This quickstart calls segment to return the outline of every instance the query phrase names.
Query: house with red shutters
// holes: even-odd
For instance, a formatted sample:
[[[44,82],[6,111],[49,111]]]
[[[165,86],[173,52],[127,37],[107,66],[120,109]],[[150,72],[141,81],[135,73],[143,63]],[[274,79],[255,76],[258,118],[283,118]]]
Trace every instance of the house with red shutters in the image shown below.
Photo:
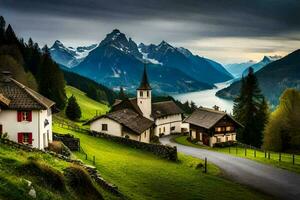
[[[8,134],[8,139],[20,143],[29,145],[35,148],[42,149],[48,147],[48,144],[52,142],[52,111],[51,109],[55,103],[38,93],[15,80],[11,76],[9,72],[2,72],[0,83],[0,135],[6,133]]]

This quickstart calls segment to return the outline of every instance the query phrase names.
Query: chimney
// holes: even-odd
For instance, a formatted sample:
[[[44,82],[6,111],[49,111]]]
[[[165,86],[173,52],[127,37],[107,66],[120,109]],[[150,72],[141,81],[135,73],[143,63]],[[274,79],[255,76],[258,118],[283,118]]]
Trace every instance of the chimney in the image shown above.
[[[213,108],[215,111],[219,111],[219,106],[215,105],[214,104]]]
[[[1,81],[7,83],[11,81],[11,79],[12,75],[10,71],[2,71],[2,77]]]

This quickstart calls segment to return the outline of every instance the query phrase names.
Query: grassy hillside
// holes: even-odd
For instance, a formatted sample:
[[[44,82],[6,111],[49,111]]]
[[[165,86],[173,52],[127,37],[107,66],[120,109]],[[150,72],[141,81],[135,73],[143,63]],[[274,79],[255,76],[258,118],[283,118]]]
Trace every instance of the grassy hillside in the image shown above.
[[[71,95],[74,95],[76,98],[81,108],[82,114],[81,120],[86,120],[90,119],[94,117],[96,113],[97,110],[98,114],[105,114],[109,109],[108,105],[96,101],[86,96],[86,94],[78,89],[71,86],[66,86],[66,91],[68,99]]]
[[[90,198],[88,199],[99,199],[99,194],[97,197],[93,196],[96,192],[86,185],[74,187],[75,181],[67,176],[64,171],[74,166],[69,163],[56,158],[50,155],[36,152],[28,152],[0,143],[0,200],[15,200],[24,199],[22,200],[32,199],[32,197],[28,194],[32,186],[36,192],[36,199],[55,199],[72,200]],[[93,186],[98,190],[97,194],[102,193],[105,199],[114,199],[114,197],[100,188]],[[28,181],[32,182],[31,186],[28,186]],[[82,195],[83,193],[87,194]]]
[[[150,153],[115,143],[101,138],[97,138],[84,134],[65,129],[54,125],[54,131],[61,133],[70,133],[80,138],[82,148],[88,155],[88,161],[85,160],[85,155],[81,153],[75,154],[84,161],[91,164],[92,156],[96,156],[96,165],[103,177],[107,180],[116,185],[124,195],[130,199],[222,199],[248,199],[270,199],[266,196],[251,190],[245,187],[227,180],[219,176],[220,170],[213,165],[209,165],[208,169],[209,173],[204,175],[203,169],[197,169],[197,165],[204,162],[201,160],[180,154],[178,163],[171,162],[160,158]]]

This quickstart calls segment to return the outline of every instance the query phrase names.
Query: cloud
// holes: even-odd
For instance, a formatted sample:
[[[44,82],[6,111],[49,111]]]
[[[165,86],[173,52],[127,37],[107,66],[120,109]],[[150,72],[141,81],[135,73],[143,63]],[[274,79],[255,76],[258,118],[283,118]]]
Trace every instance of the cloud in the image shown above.
[[[173,44],[183,44],[191,47],[191,41],[201,41],[212,38],[257,38],[287,41],[300,41],[300,24],[298,20],[300,19],[300,2],[296,0],[219,0],[149,0],[146,1],[136,0],[56,0],[47,1],[45,0],[0,0],[0,11],[8,21],[13,24],[18,33],[25,37],[31,36],[39,42],[49,44],[56,39],[60,39],[70,45],[83,44],[99,42],[109,32],[114,28],[118,28],[130,36],[136,41],[150,43],[157,43],[165,39]],[[261,46],[256,49],[261,52],[270,50],[270,48]],[[213,47],[206,47],[208,52],[209,48],[213,53]],[[200,49],[191,49],[198,53]],[[226,48],[230,47],[229,43]]]

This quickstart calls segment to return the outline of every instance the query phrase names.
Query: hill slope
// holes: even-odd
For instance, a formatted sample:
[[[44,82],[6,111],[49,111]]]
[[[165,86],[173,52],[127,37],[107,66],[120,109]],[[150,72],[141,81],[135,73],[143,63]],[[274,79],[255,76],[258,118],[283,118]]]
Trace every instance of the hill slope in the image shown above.
[[[279,97],[284,90],[291,87],[293,88],[300,89],[300,50],[296,50],[288,55],[276,61],[270,63],[255,73],[258,79],[261,88],[264,94],[267,98],[273,105],[277,105]],[[223,98],[234,98],[239,93],[241,82],[237,81],[230,85],[229,87],[222,90],[218,91],[216,95]]]
[[[96,111],[99,114],[104,114],[109,111],[109,108],[107,104],[101,103],[94,100],[86,96],[86,93],[83,92],[78,89],[71,86],[66,86],[66,90],[67,96],[68,98],[73,95],[75,96],[80,107],[82,111],[82,115],[81,120],[87,120],[92,118],[96,115]]]
[[[45,199],[68,200],[79,200],[83,199],[82,192],[85,193],[84,198],[91,199],[103,199],[97,190],[101,189],[96,186],[96,191],[86,185],[82,185],[78,188],[75,189],[74,185],[70,184],[71,178],[64,173],[64,170],[70,169],[73,165],[50,155],[39,152],[29,152],[14,148],[6,144],[1,143],[0,139],[0,200],[20,200],[39,199],[43,200]],[[30,189],[35,191],[36,198],[32,198],[29,194]],[[107,199],[111,199],[111,195],[106,192],[101,191]],[[31,191],[31,195],[35,193]]]

